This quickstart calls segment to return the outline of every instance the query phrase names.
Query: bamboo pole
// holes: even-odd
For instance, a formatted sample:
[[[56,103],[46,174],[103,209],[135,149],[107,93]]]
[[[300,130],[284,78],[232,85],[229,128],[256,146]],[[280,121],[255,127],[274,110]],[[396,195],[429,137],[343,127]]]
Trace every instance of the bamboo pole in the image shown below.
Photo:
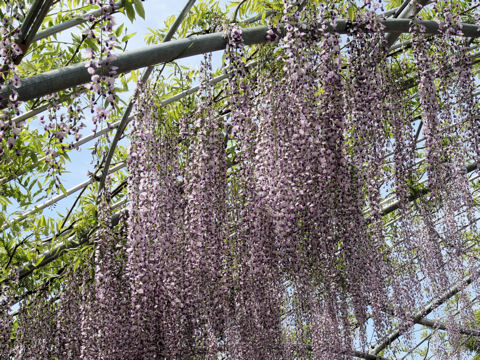
[[[56,34],[60,32],[81,24],[87,22],[91,16],[97,17],[105,13],[110,14],[123,7],[123,3],[120,1],[115,3],[113,7],[107,6],[106,12],[104,9],[98,9],[84,14],[59,24],[53,26],[40,32],[34,36],[32,42],[38,41]]]
[[[221,32],[173,41],[122,53],[110,65],[117,67],[117,74],[123,73],[156,64],[169,62],[178,59],[193,56],[224,49],[228,41]],[[87,83],[91,81],[91,76],[87,70],[85,62],[75,64],[23,79],[21,86],[17,89],[19,102],[33,99]],[[411,19],[387,19],[380,20],[384,32],[401,34],[410,32]],[[266,43],[267,26],[258,26],[250,28],[243,29],[244,43],[248,45]],[[327,30],[346,35],[354,25],[350,20],[338,19],[332,24],[327,24]],[[415,22],[424,27],[428,34],[439,34],[441,25],[435,21],[420,20]],[[479,38],[480,32],[478,26],[471,24],[462,24],[462,32],[464,36]],[[2,85],[0,95],[4,106],[12,90],[10,85]],[[109,73],[109,67],[104,67],[98,70],[99,75]],[[280,27],[282,33],[284,28]]]

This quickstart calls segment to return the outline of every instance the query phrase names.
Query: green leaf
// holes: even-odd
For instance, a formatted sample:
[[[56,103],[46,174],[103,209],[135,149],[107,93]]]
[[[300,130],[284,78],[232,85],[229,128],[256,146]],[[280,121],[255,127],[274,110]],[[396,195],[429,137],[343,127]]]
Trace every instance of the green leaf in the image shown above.
[[[60,182],[59,187],[61,191],[64,195],[67,195],[67,191],[63,185],[63,183],[62,185]]]
[[[35,266],[39,266],[43,260],[44,260],[45,256],[40,256],[38,260],[35,262]]]
[[[123,23],[115,30],[115,34],[117,38],[120,37],[121,33],[122,34],[124,26],[124,23]]]
[[[348,16],[351,22],[352,21],[353,21],[355,16],[355,12],[353,6],[349,6],[348,9]]]
[[[145,19],[145,11],[142,3],[141,0],[133,0],[133,2],[135,6],[136,11],[139,15],[141,17],[144,19]]]
[[[128,18],[132,23],[135,18],[135,11],[133,5],[131,1],[125,1],[124,6]]]
[[[94,51],[98,51],[98,46],[96,42],[91,38],[86,38],[84,41],[84,43]]]
[[[46,226],[46,221],[44,216],[42,215],[39,220],[38,223],[37,227],[38,225],[38,227],[42,227],[42,228]]]
[[[132,37],[137,34],[135,33],[137,32],[129,34],[128,34],[124,36],[121,40],[122,42],[126,42],[127,41]]]

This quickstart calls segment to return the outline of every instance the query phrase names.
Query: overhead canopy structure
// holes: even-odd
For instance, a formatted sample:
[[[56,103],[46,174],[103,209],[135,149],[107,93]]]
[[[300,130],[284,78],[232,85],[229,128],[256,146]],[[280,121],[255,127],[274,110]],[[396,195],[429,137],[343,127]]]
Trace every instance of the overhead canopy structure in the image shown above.
[[[222,32],[212,34],[200,35],[190,38],[182,39],[125,52],[112,61],[111,65],[117,67],[116,71],[120,74],[145,67],[169,62],[179,59],[225,49],[227,42]],[[84,62],[23,79],[22,85],[17,88],[18,100],[23,101],[30,100],[88,83],[91,79]],[[252,28],[247,28],[243,30],[245,45],[259,44],[267,42],[268,26],[260,26]],[[388,19],[379,21],[384,26],[383,31],[396,34],[409,33],[411,29],[412,21],[405,19]],[[326,24],[331,31],[346,35],[353,25],[352,21],[341,19],[336,19],[333,25]],[[425,32],[432,35],[440,34],[441,24],[436,21],[419,20],[415,24],[425,27]],[[471,24],[458,24],[462,26],[460,31],[464,36],[475,38],[480,37],[480,31],[477,25]],[[0,93],[1,99],[8,99],[12,89],[5,86]],[[109,72],[106,67],[103,72]],[[283,32],[280,28],[279,35]],[[321,27],[322,23],[317,25]]]
[[[436,338],[435,355],[473,357],[480,348],[480,324],[478,320],[478,160],[480,139],[477,93],[478,4],[467,1],[415,1],[361,6],[357,2],[285,1],[244,1],[227,6],[190,0],[166,29],[151,30],[146,47],[125,51],[129,36],[124,25],[113,25],[112,16],[133,19],[148,16],[149,1],[36,1],[0,2],[3,25],[0,39],[1,75],[0,250],[2,296],[0,328],[0,354],[20,358],[44,358],[70,347],[62,336],[35,354],[26,344],[34,339],[48,343],[46,333],[75,328],[67,309],[99,312],[98,339],[114,337],[126,343],[117,320],[128,312],[133,332],[159,334],[154,348],[173,349],[185,358],[229,357],[234,349],[241,349],[243,358],[264,356],[245,345],[247,341],[291,359],[335,355],[339,358],[388,359],[432,358],[430,344]],[[148,328],[144,319],[160,315],[146,311],[150,281],[153,288],[173,291],[161,305],[178,324]],[[88,178],[65,190],[63,173],[77,166],[70,161],[85,144],[94,149]],[[198,72],[177,61],[226,49],[221,69],[212,72],[207,57]],[[204,294],[222,296],[228,292],[232,323],[214,312],[226,310]],[[178,257],[194,270],[163,276]],[[108,291],[121,293],[116,311],[106,314]],[[74,196],[68,210],[54,215],[50,207]],[[258,333],[238,330],[249,323],[242,316],[252,317]],[[202,314],[188,326],[188,305]],[[202,279],[215,281],[219,287],[201,289]],[[37,329],[35,319],[48,320],[45,333]],[[414,284],[411,297],[399,291],[406,284]],[[184,300],[175,297],[185,292],[194,298],[191,304]],[[82,342],[82,359],[94,356]],[[269,323],[278,307],[281,321]],[[46,304],[52,308],[47,316],[38,309]],[[124,358],[148,358],[149,354],[131,354]],[[163,263],[149,274],[152,261]],[[302,82],[312,72],[320,77]],[[72,31],[71,39],[65,40],[64,30]],[[81,326],[93,326],[85,316]],[[279,326],[278,334],[264,329]],[[269,284],[245,287],[248,282]],[[216,250],[224,256],[215,263]],[[247,306],[245,315],[236,307]]]

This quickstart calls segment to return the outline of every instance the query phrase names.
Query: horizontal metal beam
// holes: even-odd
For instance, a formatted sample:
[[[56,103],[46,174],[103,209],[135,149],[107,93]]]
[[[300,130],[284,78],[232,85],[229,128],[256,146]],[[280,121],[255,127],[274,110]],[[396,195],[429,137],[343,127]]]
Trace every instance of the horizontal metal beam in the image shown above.
[[[114,3],[113,9],[109,4],[105,10],[102,8],[89,12],[69,20],[53,26],[40,32],[34,36],[32,42],[35,42],[53,35],[73,27],[89,21],[89,18],[93,16],[95,18],[105,13],[110,14],[123,7],[123,5],[121,1]]]
[[[193,56],[224,49],[228,41],[221,32],[168,42],[122,53],[117,58],[111,65],[117,67],[117,74],[123,73],[156,64],[169,62],[178,59]],[[21,86],[17,89],[19,102],[33,99],[87,83],[91,81],[91,76],[87,70],[85,61],[72,65],[27,78],[22,79]],[[267,25],[243,29],[244,41],[246,45],[260,44],[267,42],[266,35],[268,29]],[[387,19],[379,21],[383,24],[383,31],[390,33],[406,33],[410,31],[411,19]],[[348,20],[338,19],[333,24],[327,26],[330,31],[345,34],[349,33],[356,24]],[[425,27],[426,33],[433,34],[440,34],[440,24],[435,21],[416,21],[416,23]],[[479,26],[470,24],[462,24],[462,32],[464,36],[473,37],[480,37]],[[0,97],[3,101],[4,106],[12,90],[10,85],[3,85],[0,91]],[[97,71],[101,74],[107,74],[109,69],[105,67]]]
[[[423,319],[416,320],[416,323],[433,329],[438,329],[442,330],[447,331],[449,327],[449,325],[437,320],[432,320],[425,318],[421,318]],[[454,327],[460,334],[472,336],[476,337],[480,337],[480,332],[479,330],[462,327],[455,325]],[[452,328],[451,324],[449,328]]]

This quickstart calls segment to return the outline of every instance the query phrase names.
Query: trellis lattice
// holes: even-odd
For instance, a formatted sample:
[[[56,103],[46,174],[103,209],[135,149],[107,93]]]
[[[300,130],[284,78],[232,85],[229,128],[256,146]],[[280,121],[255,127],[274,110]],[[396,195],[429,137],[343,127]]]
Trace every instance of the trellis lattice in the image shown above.
[[[142,1],[73,1],[85,6],[53,25],[53,15],[62,13],[63,2],[37,0],[24,3],[0,2],[5,20],[0,52],[3,63],[0,78],[2,160],[0,166],[2,214],[0,354],[6,358],[119,358],[366,359],[428,358],[433,343],[435,358],[472,358],[479,349],[478,294],[478,157],[480,153],[477,75],[478,6],[475,2],[408,0],[388,11],[376,2],[271,1],[268,8],[247,0],[231,7],[231,20],[190,0],[165,32],[154,35],[154,45],[121,53],[122,28],[115,29],[112,16],[121,11],[131,18],[144,12]],[[65,191],[59,179],[69,153],[94,140],[95,164],[89,179]],[[79,26],[83,31],[64,58],[48,62],[41,53],[60,32]],[[80,191],[66,215],[45,219],[42,211]],[[205,55],[198,73],[190,72],[174,62],[197,55]],[[221,73],[213,73],[208,53],[225,50]],[[130,100],[121,100],[118,89],[128,85],[128,78],[138,80]],[[87,118],[93,122],[93,132],[83,137],[78,134]],[[212,18],[208,28],[198,20],[199,13]],[[133,71],[147,68],[141,77]],[[43,133],[31,125],[40,122]],[[128,139],[128,150],[119,143]],[[59,193],[50,195],[55,185]]]

